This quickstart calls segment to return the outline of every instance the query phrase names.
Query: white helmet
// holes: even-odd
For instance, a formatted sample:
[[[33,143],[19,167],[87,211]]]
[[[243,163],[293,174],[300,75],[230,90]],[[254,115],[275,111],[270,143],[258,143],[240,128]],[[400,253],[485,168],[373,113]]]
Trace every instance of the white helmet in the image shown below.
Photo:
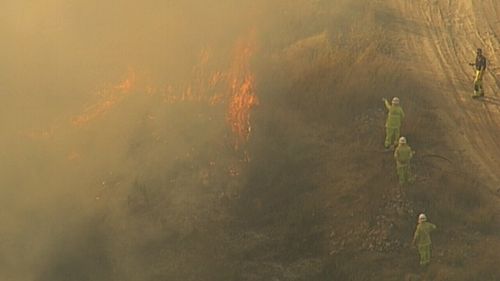
[[[398,97],[394,97],[392,100],[392,104],[399,104],[400,101]]]
[[[406,138],[404,137],[400,137],[399,140],[399,144],[406,144],[407,142]]]
[[[425,214],[423,213],[421,213],[418,218],[418,221],[421,222],[427,221],[427,218]]]

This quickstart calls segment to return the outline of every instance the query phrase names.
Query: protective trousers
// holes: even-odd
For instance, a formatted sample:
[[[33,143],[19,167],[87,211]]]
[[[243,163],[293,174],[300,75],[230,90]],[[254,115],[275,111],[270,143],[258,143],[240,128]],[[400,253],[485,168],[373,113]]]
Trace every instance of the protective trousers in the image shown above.
[[[474,81],[474,96],[482,96],[484,95],[482,79],[483,78],[484,70],[476,70],[476,73]]]
[[[430,263],[431,253],[431,244],[427,244],[425,245],[418,245],[418,250],[420,257],[420,265],[426,265]]]
[[[391,144],[397,145],[397,143],[400,137],[400,128],[398,127],[386,127],[386,136],[384,145],[387,149]]]
[[[408,164],[403,164],[397,163],[397,174],[399,178],[399,182],[401,185],[413,181],[410,170],[410,165]]]

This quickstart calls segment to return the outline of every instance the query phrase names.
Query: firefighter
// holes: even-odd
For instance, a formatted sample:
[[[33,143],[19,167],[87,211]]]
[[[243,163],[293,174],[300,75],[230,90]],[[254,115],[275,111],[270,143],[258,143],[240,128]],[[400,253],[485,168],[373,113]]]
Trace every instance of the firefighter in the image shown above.
[[[474,89],[474,93],[472,97],[474,98],[483,97],[484,95],[483,84],[482,82],[487,63],[486,58],[483,56],[481,47],[480,49],[479,47],[476,52],[476,58],[474,63],[470,63],[469,65],[474,66],[475,70]]]
[[[427,222],[427,218],[425,214],[421,213],[418,218],[418,223],[414,235],[413,239],[412,244],[417,247],[419,253],[420,259],[420,265],[425,266],[430,263],[431,253],[431,244],[432,244],[430,235],[432,231],[436,230],[436,225],[431,223]]]
[[[388,113],[385,125],[386,129],[386,136],[384,145],[387,150],[392,145],[396,146],[398,140],[400,136],[400,127],[405,115],[403,110],[400,105],[400,101],[398,97],[394,97],[392,100],[391,105],[386,98],[382,99],[388,112]]]
[[[396,148],[394,152],[394,157],[396,162],[396,166],[397,174],[399,178],[399,185],[403,185],[407,183],[412,183],[414,179],[411,174],[410,167],[410,161],[415,153],[407,143],[406,137],[402,137],[398,140],[399,144]]]

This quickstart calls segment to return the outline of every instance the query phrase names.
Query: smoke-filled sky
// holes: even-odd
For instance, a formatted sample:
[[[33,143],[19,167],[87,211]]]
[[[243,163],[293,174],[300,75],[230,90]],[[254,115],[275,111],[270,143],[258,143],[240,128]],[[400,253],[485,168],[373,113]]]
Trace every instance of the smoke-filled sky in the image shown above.
[[[123,208],[136,188],[155,181],[170,182],[170,174],[191,174],[203,183],[215,158],[231,163],[235,147],[226,111],[231,102],[224,99],[231,95],[230,79],[242,84],[252,83],[252,93],[259,97],[259,73],[252,73],[252,65],[257,61],[262,69],[273,50],[283,48],[295,40],[322,32],[319,22],[300,22],[301,17],[339,17],[345,4],[326,4],[321,1],[228,1],[176,1],[144,1],[51,0],[47,1],[4,1],[0,6],[0,83],[0,205],[0,280],[113,280],[109,272],[120,271],[124,276],[130,273],[122,268],[141,267],[132,257],[120,260],[122,243],[129,243],[137,233],[124,234],[119,231],[140,228],[139,224],[126,218]],[[172,188],[170,196],[176,199],[168,206],[179,206],[182,216],[184,204],[198,204],[197,196],[175,193],[184,189]],[[176,104],[187,91],[202,101]],[[206,98],[221,92],[222,101]],[[111,243],[115,234],[125,237],[122,241]],[[188,179],[184,186],[196,186],[197,181]],[[155,236],[155,229],[142,234]],[[255,106],[257,101],[243,100]],[[187,166],[190,172],[178,172]],[[215,150],[210,152],[198,152],[202,149]],[[234,119],[245,118],[235,114]]]
[[[249,5],[232,1],[221,3],[201,4],[194,1],[146,1],[139,4],[133,1],[120,1],[119,5],[113,2],[93,1],[15,1],[2,5],[2,23],[1,27],[2,53],[2,86],[18,98],[13,100],[37,112],[53,107],[59,108],[80,103],[86,99],[89,93],[101,84],[120,79],[129,66],[147,72],[156,79],[178,79],[185,76],[194,64],[198,53],[204,47],[228,48],[228,44],[239,34],[253,22],[248,21]],[[26,95],[30,95],[28,99],[19,101]]]

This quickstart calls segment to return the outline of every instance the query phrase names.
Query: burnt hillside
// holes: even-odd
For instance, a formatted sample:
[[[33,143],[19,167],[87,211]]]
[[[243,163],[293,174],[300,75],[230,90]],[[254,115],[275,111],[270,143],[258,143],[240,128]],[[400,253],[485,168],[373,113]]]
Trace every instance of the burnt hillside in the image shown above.
[[[500,47],[496,34],[500,32],[494,15],[500,8],[493,0],[479,3],[438,1],[299,1],[216,3],[209,8],[193,1],[156,4],[150,1],[139,7],[128,1],[116,9],[91,2],[66,4],[54,1],[46,6],[10,4],[4,29],[7,40],[4,71],[2,105],[3,147],[1,176],[4,225],[0,229],[3,250],[0,256],[0,276],[6,280],[71,281],[90,280],[305,280],[497,280],[500,243],[497,189],[498,150],[495,145],[498,118],[496,53]],[[401,131],[416,152],[412,167],[417,181],[410,186],[398,187],[393,154],[383,150],[385,111],[381,98],[399,96],[407,116]],[[416,249],[410,245],[417,217],[423,211],[438,228],[433,237],[433,261],[427,270],[419,269]],[[488,99],[477,101],[469,99],[471,72],[462,62],[470,59],[478,41],[492,60],[485,79]],[[13,17],[22,8],[27,8],[27,18]],[[15,41],[30,46],[21,55]],[[84,25],[81,18],[92,18],[92,24]]]

